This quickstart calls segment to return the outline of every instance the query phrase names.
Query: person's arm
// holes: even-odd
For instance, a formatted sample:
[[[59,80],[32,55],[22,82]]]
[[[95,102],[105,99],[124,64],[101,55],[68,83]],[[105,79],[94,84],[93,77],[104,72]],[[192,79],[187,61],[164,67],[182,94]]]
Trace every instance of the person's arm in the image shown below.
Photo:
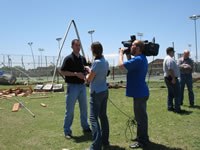
[[[96,74],[96,73],[91,70],[88,66],[85,66],[85,70],[86,68],[89,73],[86,77],[86,79],[88,82],[92,82]]]
[[[125,68],[123,64],[124,63],[123,54],[123,53],[125,49],[124,48],[120,48],[120,54],[119,52],[120,57],[119,55],[119,60],[118,65],[120,69],[124,69]]]
[[[174,72],[171,68],[169,71],[170,76],[172,77],[172,81],[171,81],[174,85],[176,82],[176,78],[174,74]]]
[[[184,64],[182,64],[182,59],[181,57],[178,61],[177,65],[179,66],[180,70],[184,68]]]
[[[61,71],[60,69],[60,73],[64,76],[73,76],[77,77],[81,79],[85,79],[85,75],[83,73],[79,72],[75,72],[65,71]]]

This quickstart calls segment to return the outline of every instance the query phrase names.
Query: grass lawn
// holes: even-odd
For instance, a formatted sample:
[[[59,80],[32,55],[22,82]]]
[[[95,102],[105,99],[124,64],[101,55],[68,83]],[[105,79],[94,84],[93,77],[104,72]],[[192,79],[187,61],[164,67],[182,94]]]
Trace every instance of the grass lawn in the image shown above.
[[[83,135],[80,125],[80,119],[78,102],[76,105],[74,120],[72,128],[74,138],[70,140],[65,140],[63,132],[63,122],[65,110],[65,93],[51,93],[45,93],[50,98],[31,99],[31,97],[37,97],[41,94],[31,95],[28,97],[24,97],[20,98],[23,104],[29,108],[36,116],[34,119],[24,108],[17,112],[11,112],[13,105],[16,101],[12,99],[0,99],[0,150],[61,150],[64,148],[71,150],[83,150],[91,145],[91,136],[87,135]],[[189,107],[187,92],[185,88],[185,96],[184,105],[181,107],[188,112],[182,115],[167,111],[166,96],[167,98],[167,89],[162,87],[164,85],[163,81],[160,82],[150,83],[150,99],[149,97],[147,108],[149,120],[149,135],[151,142],[147,148],[147,149],[158,150],[200,150],[200,89],[196,88],[199,83],[195,83],[194,87],[195,101],[196,105],[194,109]],[[126,122],[129,119],[116,109],[110,101],[108,101],[108,115],[110,126],[110,138],[111,150],[124,150],[129,149],[129,144],[132,144],[131,140],[131,135],[128,130],[125,137]],[[109,89],[109,97],[115,105],[116,105],[123,111],[130,116],[133,116],[133,102],[131,98],[125,97],[125,89]],[[0,86],[0,89],[6,89],[10,86]],[[47,107],[40,106],[40,103],[46,103]],[[135,127],[133,137],[137,136]]]

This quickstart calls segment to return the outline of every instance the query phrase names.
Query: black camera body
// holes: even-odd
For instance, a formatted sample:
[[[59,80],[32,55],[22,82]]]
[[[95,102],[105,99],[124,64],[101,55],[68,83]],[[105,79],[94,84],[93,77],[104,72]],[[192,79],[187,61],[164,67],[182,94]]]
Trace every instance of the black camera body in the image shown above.
[[[159,52],[159,44],[155,43],[155,39],[154,37],[152,42],[148,42],[148,40],[143,41],[144,43],[144,48],[142,52],[143,55],[148,56],[157,56]],[[132,43],[136,40],[136,36],[135,35],[131,35],[130,38],[130,40],[126,41],[122,41],[123,46],[128,48],[126,49],[125,49],[124,53],[126,54],[130,54],[130,49],[132,45]]]

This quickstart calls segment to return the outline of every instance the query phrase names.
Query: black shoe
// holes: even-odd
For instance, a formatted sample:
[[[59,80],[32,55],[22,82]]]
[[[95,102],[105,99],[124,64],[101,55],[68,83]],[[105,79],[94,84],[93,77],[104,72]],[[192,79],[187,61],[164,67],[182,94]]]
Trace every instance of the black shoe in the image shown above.
[[[176,111],[178,110],[173,111],[176,113],[181,114],[182,114],[186,112],[187,111],[183,110],[179,109],[181,110]]]
[[[103,144],[102,148],[103,146],[103,150],[108,150],[110,146],[110,144]]]
[[[190,104],[190,106],[188,107],[193,108],[194,106],[194,104]]]
[[[90,128],[87,129],[82,131],[85,133],[91,133],[92,132]]]
[[[131,139],[131,141],[137,142],[138,140],[137,136],[136,138]]]
[[[145,146],[141,143],[138,142],[134,144],[129,146],[129,148],[134,149],[139,148],[143,148]]]
[[[174,111],[174,108],[168,108],[168,111]]]

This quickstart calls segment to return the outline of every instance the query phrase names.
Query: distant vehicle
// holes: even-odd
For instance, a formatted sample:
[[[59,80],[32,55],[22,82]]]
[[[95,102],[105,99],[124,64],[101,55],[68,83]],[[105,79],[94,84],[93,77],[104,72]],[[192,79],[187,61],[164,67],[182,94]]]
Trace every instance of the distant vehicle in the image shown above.
[[[0,71],[0,85],[11,85],[15,84],[15,83],[17,79],[15,78],[17,77],[11,74],[5,73],[4,71]]]

